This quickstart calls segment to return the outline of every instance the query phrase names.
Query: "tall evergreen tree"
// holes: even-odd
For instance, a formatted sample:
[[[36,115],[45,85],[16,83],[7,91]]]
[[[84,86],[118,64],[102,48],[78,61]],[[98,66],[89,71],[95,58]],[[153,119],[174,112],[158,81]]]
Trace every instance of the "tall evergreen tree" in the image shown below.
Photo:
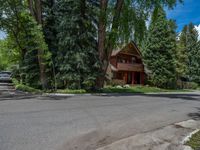
[[[194,24],[190,23],[186,28],[186,34],[182,34],[185,35],[184,39],[186,43],[185,44],[188,55],[188,71],[187,76],[190,81],[192,81],[200,83],[200,47],[198,39],[198,31],[194,28]]]
[[[165,10],[164,12],[163,8],[159,7],[154,10],[152,17],[151,23],[149,28],[148,35],[145,48],[143,52],[145,62],[148,68],[152,72],[151,77],[151,81],[155,86],[162,87],[169,87],[174,82],[175,78],[175,70],[174,55],[176,46],[175,41],[176,41],[176,37],[174,32],[175,29],[172,23],[173,22],[168,21],[166,17]]]
[[[56,75],[64,82],[64,86],[70,88],[83,88],[92,87],[98,73],[97,69],[98,67],[97,43],[96,39],[97,35],[96,28],[95,24],[96,20],[95,16],[96,12],[96,5],[95,1],[87,0],[61,0],[57,5],[57,13],[56,11],[57,19],[57,27],[58,35],[57,33],[58,44],[57,61],[56,65],[58,69],[59,73]]]
[[[188,61],[188,55],[186,47],[187,43],[186,45],[186,40],[187,26],[185,26],[179,36],[177,40],[176,58],[175,60],[176,64],[176,71],[178,80],[180,78],[186,78],[186,75],[188,71],[188,65],[187,67]]]

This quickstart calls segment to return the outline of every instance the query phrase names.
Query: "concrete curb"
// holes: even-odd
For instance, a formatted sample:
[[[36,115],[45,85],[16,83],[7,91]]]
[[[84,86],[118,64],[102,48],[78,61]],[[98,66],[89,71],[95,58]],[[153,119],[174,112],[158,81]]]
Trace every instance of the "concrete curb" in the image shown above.
[[[193,135],[200,131],[199,129],[197,129],[195,130],[189,134],[189,135],[184,138],[181,143],[184,144],[186,144],[190,139]]]
[[[193,149],[189,146],[185,145],[185,142],[189,140],[192,135],[196,133],[200,129],[195,129],[200,122],[193,120],[182,121],[184,122],[175,123],[173,124],[156,130],[138,134],[114,142],[108,145],[101,147],[95,150],[145,150],[149,149],[154,150],[191,150]],[[199,125],[198,128],[200,127]]]
[[[94,93],[78,94],[71,94],[55,93],[45,93],[41,95],[46,96],[64,96],[62,97],[67,96],[135,96],[139,95],[137,96],[146,95],[158,95],[173,94],[178,94],[176,95],[181,94],[200,94],[199,92],[162,92],[154,93],[150,92],[152,93]]]

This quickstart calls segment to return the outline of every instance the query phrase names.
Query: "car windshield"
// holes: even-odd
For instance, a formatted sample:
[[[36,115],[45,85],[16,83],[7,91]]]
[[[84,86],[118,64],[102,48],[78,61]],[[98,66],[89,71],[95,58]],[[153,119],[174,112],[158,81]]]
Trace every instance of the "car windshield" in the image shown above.
[[[11,75],[11,73],[9,72],[0,72],[0,76],[3,77],[10,77]]]
[[[0,74],[0,76],[7,77],[11,76],[8,74]]]

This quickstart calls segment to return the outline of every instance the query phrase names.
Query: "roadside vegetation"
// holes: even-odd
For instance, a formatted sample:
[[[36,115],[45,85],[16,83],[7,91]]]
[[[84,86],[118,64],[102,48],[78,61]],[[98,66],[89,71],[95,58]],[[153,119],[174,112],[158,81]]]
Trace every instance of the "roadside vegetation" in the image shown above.
[[[200,148],[200,131],[198,132],[191,137],[191,138],[186,144],[190,146],[195,150],[199,150]]]
[[[176,89],[178,90],[174,89],[166,89],[154,87],[146,86],[134,86],[130,87],[106,87],[101,89],[100,92],[105,93],[153,93],[168,92],[187,92],[191,90]]]
[[[82,89],[77,90],[67,89],[59,89],[61,90],[57,90],[56,93],[67,94],[83,94],[88,93],[86,90]]]
[[[0,0],[0,29],[6,33],[6,38],[0,41],[0,70],[11,70],[13,73],[13,77],[20,81],[16,88],[33,92],[35,88],[39,91],[44,91],[53,90],[62,93],[85,93],[89,91],[100,92],[117,92],[121,93],[128,92],[139,92],[143,93],[148,92],[166,91],[160,89],[192,89],[200,83],[200,54],[200,43],[198,39],[198,33],[193,23],[186,25],[180,33],[176,33],[177,26],[175,21],[171,20],[166,17],[166,8],[173,9],[177,3],[182,3],[184,0],[160,0],[141,2],[141,0],[120,0],[116,1],[108,0],[61,0],[57,1],[39,0],[24,0],[20,1],[14,0]],[[104,87],[104,83],[108,80],[106,73],[112,51],[122,45],[126,44],[133,40],[137,44],[143,56],[145,66],[149,71],[147,81],[150,87],[137,87],[126,88]],[[149,20],[149,26],[145,23]]]
[[[30,93],[34,94],[41,93],[42,93],[42,91],[38,89],[36,89],[32,87],[25,85],[21,83],[17,80],[14,78],[13,77],[12,82],[14,85],[16,90],[17,90]]]
[[[49,93],[54,92],[64,94],[85,94],[89,93],[93,94],[104,93],[119,93],[123,94],[127,93],[131,94],[138,93],[144,94],[149,93],[153,93],[170,92],[188,92],[192,90],[186,89],[164,89],[155,87],[145,86],[141,86],[135,85],[137,86],[132,86],[126,85],[128,86],[107,86],[98,90],[93,91],[89,90],[81,89],[77,90],[67,89],[61,89],[54,91],[46,91]]]

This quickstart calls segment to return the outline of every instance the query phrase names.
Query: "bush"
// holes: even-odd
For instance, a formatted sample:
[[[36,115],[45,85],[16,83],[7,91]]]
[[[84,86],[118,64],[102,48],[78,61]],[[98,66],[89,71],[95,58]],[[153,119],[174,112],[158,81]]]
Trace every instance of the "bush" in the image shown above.
[[[75,90],[69,89],[65,89],[63,90],[59,90],[55,91],[58,93],[69,94],[82,94],[87,93],[86,90],[82,89]]]
[[[19,82],[16,78],[12,78],[12,82],[15,86],[19,84]]]
[[[101,88],[101,92],[106,93],[142,93],[157,92],[164,92],[168,90],[166,90],[154,87],[140,86],[133,86],[131,87],[124,87],[120,88],[114,87],[106,87],[102,89]]]
[[[114,79],[111,81],[110,80],[110,85],[113,86],[117,86],[118,85],[122,86],[126,84],[124,80]]]
[[[187,89],[197,89],[198,88],[198,84],[194,82],[188,82],[187,85]]]
[[[35,93],[40,93],[41,91],[37,89],[21,84],[19,84],[15,86],[16,90],[19,90],[24,92]]]
[[[198,84],[194,82],[189,82],[178,80],[177,83],[177,87],[183,89],[197,89],[198,88]]]

